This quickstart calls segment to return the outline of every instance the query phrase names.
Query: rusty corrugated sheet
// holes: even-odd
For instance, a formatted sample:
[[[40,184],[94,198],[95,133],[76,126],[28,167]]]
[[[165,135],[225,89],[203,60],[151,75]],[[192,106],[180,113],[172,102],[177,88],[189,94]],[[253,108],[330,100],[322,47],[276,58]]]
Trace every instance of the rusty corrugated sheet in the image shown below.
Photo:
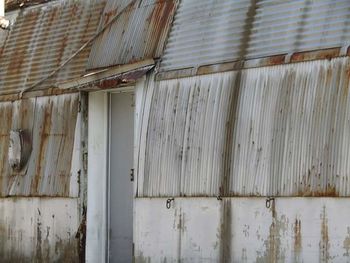
[[[0,30],[0,58],[1,58],[4,48],[5,44],[10,32],[9,30]],[[15,23],[18,13],[19,12],[11,12],[6,14],[6,19],[8,19],[12,24]]]
[[[5,11],[8,12],[13,10],[30,6],[46,3],[54,0],[5,0]]]
[[[88,69],[107,67],[115,65],[126,64],[150,58],[159,58],[162,53],[165,42],[168,32],[176,7],[176,0],[150,0],[146,1],[136,1],[132,7],[121,15],[117,21],[99,37],[95,41],[91,51],[88,65]],[[101,28],[132,1],[129,0],[117,1],[109,0],[106,5],[100,27]]]
[[[84,44],[88,40],[93,36],[96,31],[100,18],[102,10],[105,4],[103,1],[56,1],[45,5],[29,8],[27,8],[20,12],[9,34],[0,59],[0,94],[6,94],[18,92],[29,87],[38,81],[45,77],[59,66]],[[78,77],[84,73],[90,49],[86,48],[58,73],[53,77],[36,88],[41,89],[53,86],[56,82]]]
[[[151,83],[144,92],[143,107],[139,152],[137,195],[150,197],[161,196],[350,196],[349,166],[350,162],[350,111],[349,76],[350,58],[338,58],[330,61],[326,60],[252,69]]]
[[[316,1],[304,0],[281,1],[269,0],[184,0],[180,2],[162,59],[161,71],[176,70],[187,68],[196,68],[200,66],[276,55],[346,46],[350,45],[350,25],[349,21],[350,11],[350,2],[346,0],[320,0]]]
[[[0,130],[0,196],[53,196],[76,197],[78,194],[78,175],[72,174],[73,160],[77,161],[73,156],[76,140],[80,137],[75,133],[78,122],[78,94],[66,95],[26,99],[18,101],[0,103],[0,117],[1,121]],[[10,130],[15,130],[20,129],[27,131],[32,136],[32,151],[27,165],[19,172],[12,171],[8,162],[8,156],[9,136]]]

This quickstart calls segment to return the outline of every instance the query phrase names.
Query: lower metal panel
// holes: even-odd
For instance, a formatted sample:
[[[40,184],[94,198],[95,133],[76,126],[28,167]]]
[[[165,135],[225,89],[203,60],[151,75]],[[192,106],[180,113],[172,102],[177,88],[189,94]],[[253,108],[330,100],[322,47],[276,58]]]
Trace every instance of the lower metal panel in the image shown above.
[[[0,200],[0,262],[79,262],[79,240],[76,236],[79,227],[78,210],[78,199],[62,198],[5,198]]]
[[[350,258],[350,223],[348,219],[350,212],[350,199],[346,198],[279,198],[266,203],[266,198],[225,198],[221,201],[214,198],[179,198],[172,202],[170,210],[166,208],[166,199],[150,199],[142,198],[135,201],[136,220],[135,239],[135,252],[136,262],[201,262],[348,262]]]

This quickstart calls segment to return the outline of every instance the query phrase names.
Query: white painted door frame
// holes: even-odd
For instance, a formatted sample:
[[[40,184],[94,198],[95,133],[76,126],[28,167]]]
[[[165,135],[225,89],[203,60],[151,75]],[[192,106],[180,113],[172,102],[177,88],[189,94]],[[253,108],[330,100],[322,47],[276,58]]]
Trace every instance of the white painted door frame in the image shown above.
[[[111,219],[111,174],[112,171],[110,158],[111,160],[111,153],[112,131],[112,118],[111,114],[112,110],[112,94],[131,93],[135,94],[135,87],[133,86],[128,86],[130,87],[125,87],[114,90],[108,92],[108,139],[107,152],[108,150],[107,159],[107,198],[106,196],[107,202],[107,238],[106,236],[107,242],[107,262],[110,262],[110,258],[111,252],[110,254],[111,247],[110,243],[111,239],[111,232],[112,228]],[[135,122],[135,111],[133,121]]]
[[[110,94],[117,92],[134,92],[134,86],[130,86],[111,90],[92,92],[89,93],[89,106],[88,129],[88,169],[87,226],[86,253],[86,262],[94,263],[97,262],[108,262],[109,258],[109,212],[109,184],[110,180],[109,171],[109,134],[110,122],[109,124],[110,100]],[[137,107],[135,107],[135,115]],[[136,124],[133,129],[136,129]]]

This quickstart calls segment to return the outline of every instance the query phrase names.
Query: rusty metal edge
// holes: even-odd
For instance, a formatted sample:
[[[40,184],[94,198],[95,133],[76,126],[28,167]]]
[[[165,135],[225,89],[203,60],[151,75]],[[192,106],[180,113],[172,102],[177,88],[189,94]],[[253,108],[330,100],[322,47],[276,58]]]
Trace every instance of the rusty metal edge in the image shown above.
[[[12,1],[7,1],[5,8],[5,12],[8,12],[33,6],[48,3],[46,2],[51,2],[56,1],[58,0],[42,0],[22,1],[10,0]]]
[[[328,60],[339,57],[343,57],[350,56],[350,47],[346,47],[340,47],[325,49],[301,52],[298,52],[290,54],[284,54],[261,58],[245,60],[234,61],[224,62],[216,64],[204,65],[197,68],[178,69],[170,71],[160,72],[156,74],[156,81],[196,76],[231,71],[253,68],[265,67],[279,65],[283,65],[302,62],[317,60],[322,60],[326,59]]]
[[[34,91],[23,94],[22,98],[20,93],[16,94],[14,94],[0,95],[0,102],[10,101],[14,101],[28,98],[43,97],[47,96],[51,96],[67,94],[78,93],[78,91],[76,90],[64,90],[56,88],[48,88],[50,89],[40,90]]]

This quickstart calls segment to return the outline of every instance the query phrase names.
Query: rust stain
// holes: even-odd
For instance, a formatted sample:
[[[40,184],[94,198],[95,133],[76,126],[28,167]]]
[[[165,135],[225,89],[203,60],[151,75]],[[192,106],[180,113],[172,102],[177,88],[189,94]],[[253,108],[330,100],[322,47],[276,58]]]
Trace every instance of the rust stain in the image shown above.
[[[340,52],[340,48],[334,48],[330,49],[320,50],[315,51],[311,51],[294,53],[291,58],[291,62],[297,62],[314,60],[323,59],[330,59],[339,56]]]
[[[112,18],[117,15],[118,11],[118,8],[114,8],[116,9],[113,9],[109,11],[104,13],[104,20],[103,24],[105,25],[109,23],[111,19]]]
[[[70,7],[71,11],[70,13],[71,17],[76,17],[78,14],[79,9],[78,4],[73,4],[71,8]]]
[[[300,219],[296,218],[295,220],[294,227],[294,262],[301,262],[302,241],[301,230],[301,223]]]
[[[79,251],[78,249],[79,261],[80,263],[84,263],[85,261],[85,257],[86,239],[86,208],[84,205],[83,209],[83,213],[82,220],[75,237],[76,238],[79,240]]]
[[[343,247],[345,251],[346,252],[342,255],[348,257],[350,256],[349,250],[350,252],[350,227],[347,227],[347,234],[348,234],[346,238],[344,239],[343,243]]]
[[[154,8],[152,12],[146,21],[149,21],[150,31],[151,32],[146,45],[148,45],[149,54],[145,54],[145,57],[151,57],[160,56],[160,54],[156,54],[159,49],[163,50],[165,41],[161,41],[161,38],[164,38],[164,33],[167,32],[170,25],[169,20],[172,18],[175,11],[176,5],[174,1],[166,1],[162,0],[157,3]]]
[[[27,7],[41,4],[46,3],[53,0],[21,0],[23,1],[15,0],[6,0],[5,3],[5,11],[7,12],[12,11],[18,9]]]
[[[319,247],[320,251],[319,255],[320,257],[320,262],[328,262],[330,254],[329,253],[330,246],[328,230],[328,221],[326,212],[326,208],[324,205],[323,210],[320,216],[321,222],[321,239],[319,243]]]
[[[285,59],[285,55],[277,55],[279,56],[275,56],[269,57],[265,63],[266,65],[270,66],[275,65],[279,65],[284,63]]]
[[[34,194],[38,194],[40,191],[39,187],[40,185],[40,178],[42,178],[43,168],[44,163],[45,165],[46,154],[46,150],[48,142],[48,138],[49,138],[48,134],[50,134],[51,128],[52,122],[51,124],[51,119],[53,107],[53,103],[51,100],[46,106],[44,110],[44,119],[41,134],[40,132],[41,142],[39,148],[39,152],[38,156],[36,174],[34,175],[32,183],[31,188]]]
[[[32,26],[27,29],[29,31],[24,35],[20,33],[22,32],[18,31],[17,30],[16,34],[13,34],[10,39],[12,43],[12,40],[15,44],[17,42],[21,42],[21,45],[18,45],[16,49],[14,49],[14,50],[9,57],[10,59],[7,69],[7,73],[5,76],[4,83],[9,78],[14,75],[19,75],[22,70],[23,65],[25,60],[27,56],[28,48],[31,42],[35,28],[36,27]],[[27,20],[31,20],[35,21],[33,24],[38,20],[39,16],[39,12],[30,12],[26,17]]]
[[[267,262],[272,263],[281,262],[285,262],[286,257],[285,256],[285,251],[281,247],[281,241],[287,234],[288,223],[288,219],[283,215],[279,218],[277,214],[276,207],[276,200],[272,200],[272,204],[270,209],[272,217],[272,222],[269,229],[269,235],[268,239],[264,241],[265,251],[264,255],[257,257],[256,262],[264,263]]]
[[[225,199],[221,201],[222,208],[221,206],[221,214],[222,212],[221,219],[220,240],[220,262],[231,262],[232,259],[231,256],[232,232],[232,213],[231,200],[229,199]]]

